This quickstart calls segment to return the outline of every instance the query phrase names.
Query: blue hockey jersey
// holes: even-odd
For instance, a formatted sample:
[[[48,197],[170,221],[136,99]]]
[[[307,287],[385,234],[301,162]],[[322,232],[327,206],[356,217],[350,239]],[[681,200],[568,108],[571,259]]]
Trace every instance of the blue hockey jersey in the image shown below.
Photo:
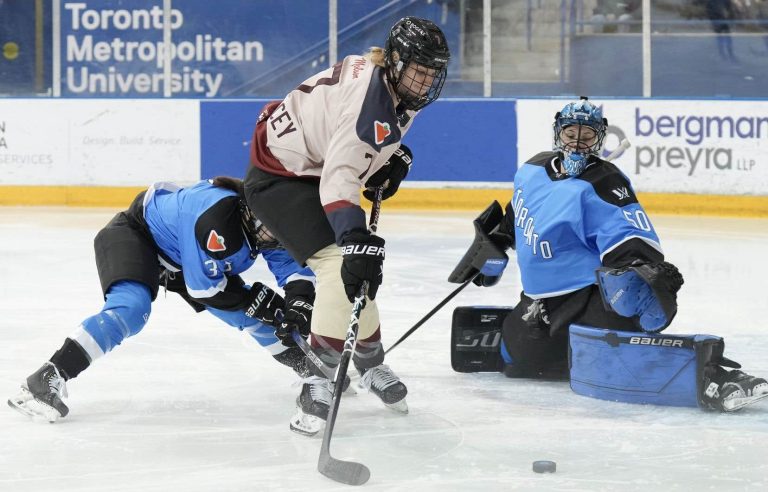
[[[172,183],[162,182],[151,185],[144,197],[144,218],[158,249],[159,262],[170,271],[182,271],[189,295],[204,304],[224,309],[233,308],[237,303],[238,293],[227,288],[229,279],[249,269],[253,264],[256,257],[242,231],[238,195],[229,189],[214,186],[208,181],[202,181],[188,188],[182,188]],[[283,248],[260,251],[280,287],[291,281],[301,279],[314,281],[314,276],[310,269],[297,264]],[[238,285],[233,287],[237,291],[243,289]],[[234,295],[223,296],[224,291]],[[214,302],[218,298],[224,302]]]
[[[648,217],[636,197],[628,178],[613,164],[595,158],[580,176],[572,177],[559,173],[559,155],[555,152],[544,152],[535,156],[519,168],[514,179],[514,192],[511,203],[515,213],[515,233],[517,258],[525,294],[534,299],[550,297],[570,293],[596,282],[595,272],[606,255],[628,241],[638,238],[661,253],[658,237]]]

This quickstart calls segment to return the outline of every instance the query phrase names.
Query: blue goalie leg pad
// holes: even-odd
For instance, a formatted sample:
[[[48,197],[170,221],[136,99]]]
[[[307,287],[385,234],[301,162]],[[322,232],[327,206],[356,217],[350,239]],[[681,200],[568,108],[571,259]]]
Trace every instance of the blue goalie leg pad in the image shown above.
[[[151,311],[151,293],[149,288],[143,284],[131,281],[120,281],[111,286],[106,296],[106,302],[100,313],[90,317],[82,322],[83,328],[96,342],[104,353],[109,352],[126,338],[137,334],[145,325]]]
[[[683,336],[663,335],[602,329],[579,325],[571,325],[569,338],[570,348],[570,369],[571,389],[578,394],[600,399],[633,403],[694,407],[699,406],[700,383],[703,366],[708,361],[703,357],[697,357],[697,351],[706,344],[723,339],[708,335],[687,335]]]

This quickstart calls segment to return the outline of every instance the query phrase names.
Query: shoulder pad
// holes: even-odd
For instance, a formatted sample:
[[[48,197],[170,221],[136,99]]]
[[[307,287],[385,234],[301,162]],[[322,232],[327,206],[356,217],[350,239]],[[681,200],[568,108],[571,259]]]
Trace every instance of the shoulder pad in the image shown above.
[[[200,248],[211,257],[220,260],[224,259],[238,252],[242,247],[244,240],[237,196],[228,196],[218,201],[199,216],[195,224],[195,236]]]
[[[526,164],[529,164],[541,166],[545,166],[551,162],[551,160],[557,156],[557,153],[553,151],[544,151],[546,152],[541,152],[526,161]]]
[[[596,194],[604,201],[618,207],[623,207],[629,204],[638,203],[637,198],[631,184],[625,175],[613,164],[605,160],[598,159],[595,163],[591,165],[580,175],[575,177],[591,184]]]
[[[394,106],[384,78],[384,73],[381,67],[375,66],[356,125],[356,131],[359,139],[369,144],[376,152],[380,152],[383,147],[400,141],[401,135]]]

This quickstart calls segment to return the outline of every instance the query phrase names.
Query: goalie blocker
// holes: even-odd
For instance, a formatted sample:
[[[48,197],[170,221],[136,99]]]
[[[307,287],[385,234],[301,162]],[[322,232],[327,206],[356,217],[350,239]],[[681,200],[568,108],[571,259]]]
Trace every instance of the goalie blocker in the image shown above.
[[[574,393],[594,398],[622,402],[671,406],[697,407],[727,411],[736,410],[768,396],[764,380],[745,375],[739,371],[726,372],[720,366],[739,368],[740,365],[723,357],[724,343],[723,338],[709,335],[664,335],[603,329],[573,324],[569,330],[569,352],[570,384]],[[451,341],[451,365],[456,372],[501,372],[509,356],[503,343],[501,329],[504,318],[513,310],[508,307],[458,307],[454,310]],[[716,396],[712,392],[723,391],[723,383],[713,390],[713,372],[716,368],[722,374],[747,377],[760,386],[743,398],[734,400],[724,408],[713,402]]]

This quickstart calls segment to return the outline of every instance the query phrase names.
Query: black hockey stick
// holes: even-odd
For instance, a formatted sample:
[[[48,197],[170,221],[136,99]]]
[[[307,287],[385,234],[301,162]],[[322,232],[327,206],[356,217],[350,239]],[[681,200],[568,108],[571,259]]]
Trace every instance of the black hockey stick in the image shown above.
[[[370,479],[370,471],[364,464],[355,462],[339,460],[330,455],[330,442],[338,412],[343,386],[339,381],[344,381],[355,348],[359,326],[359,318],[366,302],[365,294],[368,288],[368,282],[364,281],[356,295],[340,361],[334,379],[334,389],[322,442],[318,463],[318,471],[332,480],[350,485],[362,485]],[[383,187],[377,187],[369,223],[370,234],[376,234],[380,212],[383,191]]]
[[[403,335],[391,346],[385,351],[385,355],[388,354],[397,346],[407,338],[446,304],[458,294],[478,276],[481,272],[478,272],[463,283],[438,304],[428,313]]]

